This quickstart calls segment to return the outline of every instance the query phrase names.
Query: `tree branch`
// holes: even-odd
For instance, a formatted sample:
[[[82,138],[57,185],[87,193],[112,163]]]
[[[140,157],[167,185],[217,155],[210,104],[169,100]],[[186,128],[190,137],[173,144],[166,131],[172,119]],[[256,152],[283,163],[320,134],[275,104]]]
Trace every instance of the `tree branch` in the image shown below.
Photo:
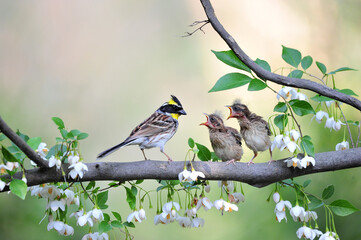
[[[347,150],[319,153],[315,155],[316,165],[307,167],[306,169],[288,168],[282,159],[271,163],[260,163],[249,166],[245,163],[236,163],[235,166],[219,162],[204,162],[200,161],[192,163],[195,169],[204,173],[207,180],[231,180],[243,182],[260,188],[279,181],[300,176],[317,173],[359,167],[361,166],[361,148]],[[178,174],[183,171],[184,163],[180,161],[170,163],[163,161],[146,160],[135,162],[111,162],[89,163],[87,165],[89,169],[79,181],[99,181],[104,180],[113,181],[127,181],[145,179],[174,180],[178,178]],[[27,171],[26,176],[28,186],[32,186],[52,182],[63,182],[64,178],[61,173],[54,167],[50,169],[38,168]],[[22,173],[17,172],[14,176],[14,178],[22,179]],[[63,165],[67,176],[69,171],[67,163]],[[67,177],[68,182],[74,182],[74,180]],[[11,178],[7,174],[1,178]],[[7,188],[2,191],[9,191]],[[190,170],[190,165],[188,162],[188,167]]]
[[[0,116],[0,131],[5,135],[17,146],[18,146],[21,151],[23,151],[25,155],[39,166],[39,167],[44,168],[48,168],[48,163],[39,156],[28,144],[11,129]]]
[[[219,21],[216,16],[212,5],[209,0],[200,0],[202,4],[208,19],[215,30],[233,51],[239,59],[253,71],[256,75],[262,79],[271,81],[278,84],[283,85],[304,89],[306,89],[345,103],[348,104],[361,111],[361,101],[355,98],[339,92],[326,86],[317,83],[306,79],[300,79],[287,77],[276,74],[268,71],[264,69],[254,62],[239,46],[232,36],[227,32]]]

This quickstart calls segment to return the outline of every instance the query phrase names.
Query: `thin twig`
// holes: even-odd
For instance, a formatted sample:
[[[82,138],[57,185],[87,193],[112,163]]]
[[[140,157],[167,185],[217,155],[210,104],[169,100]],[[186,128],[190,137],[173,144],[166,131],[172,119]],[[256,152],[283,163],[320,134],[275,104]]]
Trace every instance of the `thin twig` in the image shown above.
[[[325,85],[327,84],[323,81],[324,80],[320,78],[309,73],[305,72],[304,73],[304,74],[309,75],[311,77],[315,78],[319,80]]]
[[[81,186],[84,191],[85,195],[86,194],[93,204],[94,206],[95,204],[94,202],[88,193],[87,192],[82,183],[83,182],[79,182]]]
[[[360,139],[361,132],[360,127],[360,122],[358,125],[358,135],[356,145],[356,147],[357,149]]]
[[[181,36],[182,37],[188,37],[192,35],[196,32],[198,31],[202,31],[205,35],[205,33],[202,28],[209,23],[209,20],[204,20],[202,21],[196,21],[190,25],[188,26],[192,27],[197,26],[199,24],[203,23],[202,25],[193,31],[191,32],[186,32],[185,35]]]

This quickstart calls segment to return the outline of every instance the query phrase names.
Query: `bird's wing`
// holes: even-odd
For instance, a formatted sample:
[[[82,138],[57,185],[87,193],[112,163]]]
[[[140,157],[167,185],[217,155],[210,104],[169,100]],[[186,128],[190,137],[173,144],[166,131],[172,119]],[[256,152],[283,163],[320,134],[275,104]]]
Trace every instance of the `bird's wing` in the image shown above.
[[[227,131],[233,136],[238,144],[242,146],[242,141],[241,143],[242,138],[240,133],[238,132],[239,131],[231,127],[227,127]]]
[[[151,115],[151,116],[136,127],[133,130],[128,138],[128,140],[130,140],[141,137],[148,137],[157,135],[163,132],[166,132],[174,128],[175,126],[173,118],[170,116],[156,112]]]
[[[263,131],[264,130],[266,131],[268,136],[271,136],[272,134],[269,128],[268,122],[263,119],[262,117],[255,114],[251,114],[250,119],[253,122],[258,122],[258,124],[257,124],[259,129]],[[264,127],[264,129],[260,129],[262,128]]]

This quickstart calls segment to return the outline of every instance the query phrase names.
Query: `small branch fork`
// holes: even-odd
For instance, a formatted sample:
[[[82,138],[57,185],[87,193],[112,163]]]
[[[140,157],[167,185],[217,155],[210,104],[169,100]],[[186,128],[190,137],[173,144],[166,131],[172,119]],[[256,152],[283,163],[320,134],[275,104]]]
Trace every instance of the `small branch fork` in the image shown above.
[[[190,25],[188,26],[193,27],[194,27],[200,24],[202,24],[202,25],[194,30],[195,31],[190,32],[186,32],[182,37],[188,37],[192,35],[198,31],[204,32],[202,33],[205,34],[205,33],[202,28],[211,22],[208,20],[204,20],[202,21],[196,21]]]

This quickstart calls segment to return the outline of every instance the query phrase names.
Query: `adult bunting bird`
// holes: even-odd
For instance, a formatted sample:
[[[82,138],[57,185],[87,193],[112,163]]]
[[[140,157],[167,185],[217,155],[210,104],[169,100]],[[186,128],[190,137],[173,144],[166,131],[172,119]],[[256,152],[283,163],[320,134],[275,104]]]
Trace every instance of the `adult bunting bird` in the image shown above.
[[[223,161],[227,161],[227,164],[232,163],[241,159],[243,154],[243,150],[241,140],[242,138],[239,132],[235,128],[225,126],[221,117],[217,114],[212,114],[208,115],[206,114],[207,121],[199,125],[207,126],[209,130],[209,134],[212,147],[216,155]]]
[[[271,159],[269,162],[273,161],[272,159],[271,142],[270,137],[271,133],[268,124],[262,117],[257,115],[249,110],[247,106],[243,104],[237,99],[232,105],[225,107],[228,107],[230,111],[230,115],[227,119],[231,118],[235,118],[238,120],[240,127],[240,132],[248,148],[254,151],[254,155],[248,164],[253,164],[254,157],[257,157],[259,151],[264,151],[268,149],[270,153]]]
[[[144,156],[145,160],[147,160],[144,150],[150,148],[159,147],[161,152],[168,158],[168,162],[173,160],[164,152],[164,147],[167,141],[176,133],[178,126],[178,119],[180,115],[186,115],[181,103],[175,96],[171,95],[171,99],[165,103],[159,108],[148,118],[140,124],[134,128],[128,137],[121,143],[98,154],[97,159],[98,160],[112,153],[122,147],[130,145],[139,145],[140,148]]]

